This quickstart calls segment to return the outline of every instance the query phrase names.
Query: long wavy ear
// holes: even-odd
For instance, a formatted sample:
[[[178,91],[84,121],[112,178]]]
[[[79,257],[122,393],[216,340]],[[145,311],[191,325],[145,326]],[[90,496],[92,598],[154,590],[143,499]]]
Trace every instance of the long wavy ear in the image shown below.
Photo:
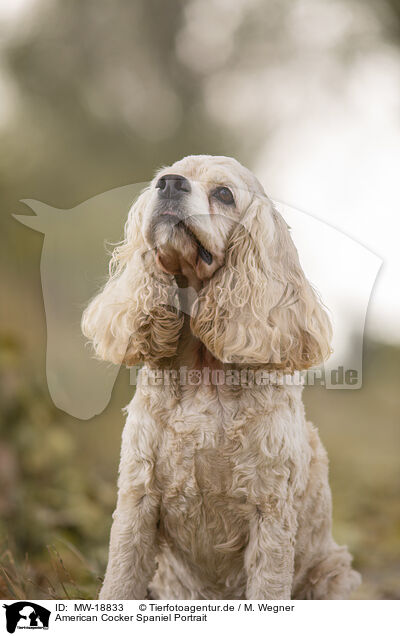
[[[298,255],[285,222],[266,197],[256,196],[240,221],[233,231],[228,244],[225,263],[201,291],[193,308],[191,323],[193,333],[197,335],[215,357],[226,363],[261,364],[268,368],[281,369],[290,372],[304,369],[319,364],[330,355],[331,324],[313,288],[306,279],[299,262]]]
[[[92,341],[97,357],[117,364],[124,363],[129,366],[141,361],[156,361],[173,356],[176,352],[177,344],[184,319],[179,309],[178,289],[174,277],[160,271],[155,265],[154,253],[146,246],[141,229],[147,198],[147,190],[139,198],[131,210],[125,228],[125,240],[114,250],[110,263],[110,277],[103,289],[90,303],[82,316],[82,330],[85,336]]]

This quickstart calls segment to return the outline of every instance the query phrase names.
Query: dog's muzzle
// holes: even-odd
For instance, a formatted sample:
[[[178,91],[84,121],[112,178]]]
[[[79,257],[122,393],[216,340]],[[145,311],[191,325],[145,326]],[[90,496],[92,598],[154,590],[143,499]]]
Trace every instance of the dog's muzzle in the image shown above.
[[[156,187],[158,191],[158,202],[154,210],[152,222],[152,235],[154,236],[156,226],[160,224],[169,226],[173,230],[178,231],[183,231],[190,240],[196,245],[197,249],[198,257],[208,265],[211,265],[213,261],[213,256],[202,244],[191,227],[190,218],[186,211],[186,205],[185,198],[191,191],[190,181],[181,175],[171,174],[163,175],[157,182]]]

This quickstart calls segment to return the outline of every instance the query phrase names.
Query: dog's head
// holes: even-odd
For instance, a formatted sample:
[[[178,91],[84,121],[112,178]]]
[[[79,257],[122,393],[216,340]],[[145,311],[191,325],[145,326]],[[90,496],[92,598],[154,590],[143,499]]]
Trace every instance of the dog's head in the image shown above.
[[[263,365],[288,371],[307,368],[323,361],[330,353],[331,325],[314,291],[304,275],[286,223],[274,208],[255,176],[232,158],[208,156],[189,156],[167,168],[160,170],[130,211],[125,231],[125,241],[114,251],[110,281],[85,312],[83,323],[84,333],[93,340],[97,353],[105,359],[131,364],[135,361],[173,356],[183,321],[176,299],[171,300],[171,291],[180,275],[185,276],[198,292],[191,313],[191,329],[214,356],[222,362]]]
[[[177,162],[172,166],[159,171],[152,183],[146,196],[146,204],[143,210],[143,234],[148,245],[156,250],[158,264],[166,272],[175,274],[182,273],[182,269],[200,281],[205,281],[211,278],[216,270],[223,265],[229,236],[256,193],[262,196],[262,188],[254,176],[234,159],[225,157],[201,156],[191,156]]]

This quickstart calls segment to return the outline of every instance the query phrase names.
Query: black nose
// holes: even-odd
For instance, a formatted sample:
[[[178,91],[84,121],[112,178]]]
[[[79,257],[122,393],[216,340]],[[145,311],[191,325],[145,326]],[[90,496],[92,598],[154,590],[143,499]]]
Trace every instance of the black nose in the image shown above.
[[[158,193],[160,197],[165,198],[171,198],[171,199],[180,197],[184,193],[188,193],[192,190],[189,181],[184,176],[173,174],[168,174],[161,177],[158,181],[156,187],[159,191]]]

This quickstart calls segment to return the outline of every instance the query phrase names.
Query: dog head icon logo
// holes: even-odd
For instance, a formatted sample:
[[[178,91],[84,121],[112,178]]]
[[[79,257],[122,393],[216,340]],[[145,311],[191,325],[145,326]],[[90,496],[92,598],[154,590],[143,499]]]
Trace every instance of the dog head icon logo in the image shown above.
[[[35,603],[26,601],[20,601],[8,605],[4,604],[3,606],[6,612],[6,626],[7,632],[13,634],[17,628],[30,629],[48,629],[50,616],[51,612],[47,609]]]

